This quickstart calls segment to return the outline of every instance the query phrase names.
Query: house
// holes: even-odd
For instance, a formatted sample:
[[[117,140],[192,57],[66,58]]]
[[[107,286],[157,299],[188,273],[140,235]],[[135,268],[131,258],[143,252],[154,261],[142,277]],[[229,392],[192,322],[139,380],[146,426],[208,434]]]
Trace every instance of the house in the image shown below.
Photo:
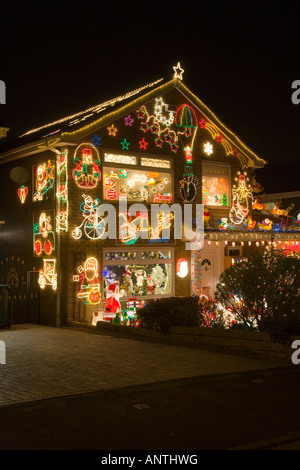
[[[185,84],[182,78],[182,70],[179,63],[171,80],[159,80],[75,114],[25,132],[16,142],[6,142],[0,149],[2,212],[6,222],[1,234],[2,254],[0,280],[10,283],[10,314],[13,322],[30,322],[59,326],[71,321],[88,323],[115,316],[114,305],[119,303],[125,316],[149,298],[206,294],[212,297],[220,275],[225,268],[259,246],[272,243],[279,235],[259,212],[255,221],[252,208],[253,186],[253,172],[265,166],[266,162],[241,141]],[[182,238],[174,236],[174,228],[178,221],[178,212],[164,210],[174,204],[178,208],[204,206],[204,246],[200,249],[187,249],[188,232],[184,226]],[[148,210],[158,205],[162,207],[156,224],[150,219]],[[281,226],[282,238],[291,236]],[[192,230],[196,227],[197,219],[194,215]]]

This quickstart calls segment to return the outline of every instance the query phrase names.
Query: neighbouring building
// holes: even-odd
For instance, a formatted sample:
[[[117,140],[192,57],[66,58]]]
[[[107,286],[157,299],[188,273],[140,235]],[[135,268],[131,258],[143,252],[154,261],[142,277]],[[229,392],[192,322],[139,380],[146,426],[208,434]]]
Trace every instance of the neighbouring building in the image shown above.
[[[142,301],[163,296],[213,295],[220,275],[224,269],[237,260],[248,256],[251,251],[273,244],[298,243],[300,231],[297,218],[290,219],[286,213],[276,213],[275,206],[263,213],[258,196],[263,192],[254,174],[267,163],[259,157],[219,120],[215,114],[182,82],[182,70],[179,63],[170,81],[159,80],[78,113],[26,132],[15,142],[6,141],[0,148],[1,214],[6,223],[0,227],[1,250],[0,283],[9,283],[9,312],[12,323],[30,322],[58,326],[74,321],[88,323],[98,318],[111,318],[107,304],[112,305],[117,286],[122,312],[129,311]],[[178,213],[162,208],[156,226],[141,209],[129,214],[129,206],[140,203],[150,212],[151,205],[166,204],[170,206],[176,203],[184,212],[184,205],[204,204],[205,243],[201,250],[187,250],[187,231],[180,240],[173,235]],[[108,235],[107,215],[116,214],[116,237]],[[163,235],[169,227],[170,238]],[[193,229],[198,221],[194,216]]]

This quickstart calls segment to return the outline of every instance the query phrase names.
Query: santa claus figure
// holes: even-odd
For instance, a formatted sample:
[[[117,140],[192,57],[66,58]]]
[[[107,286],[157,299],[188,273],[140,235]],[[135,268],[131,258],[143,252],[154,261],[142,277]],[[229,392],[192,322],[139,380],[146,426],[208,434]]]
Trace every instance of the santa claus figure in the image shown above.
[[[116,313],[120,311],[119,292],[119,287],[116,283],[111,283],[108,287],[106,296],[105,311],[106,312]]]

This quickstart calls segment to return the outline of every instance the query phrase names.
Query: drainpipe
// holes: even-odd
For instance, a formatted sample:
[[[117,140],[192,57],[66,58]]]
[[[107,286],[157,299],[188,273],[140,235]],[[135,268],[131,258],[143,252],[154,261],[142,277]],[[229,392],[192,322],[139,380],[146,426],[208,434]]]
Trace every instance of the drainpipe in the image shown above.
[[[61,327],[61,233],[56,231],[56,264],[57,278],[56,301],[56,327]],[[55,212],[57,216],[60,210],[60,204],[58,199],[56,196],[56,205]],[[62,153],[54,147],[49,147],[50,150],[56,154],[56,156]],[[57,180],[58,176],[57,171],[57,159],[55,163],[56,175],[56,187],[61,183]]]

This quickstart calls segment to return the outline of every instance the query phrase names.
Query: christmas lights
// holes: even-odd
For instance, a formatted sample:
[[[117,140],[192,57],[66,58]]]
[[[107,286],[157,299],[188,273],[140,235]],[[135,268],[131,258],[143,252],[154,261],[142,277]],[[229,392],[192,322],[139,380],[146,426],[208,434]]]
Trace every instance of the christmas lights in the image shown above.
[[[124,139],[121,143],[122,149],[125,150],[123,149],[128,150],[129,148],[130,142],[127,142],[126,138],[124,138]]]
[[[111,199],[121,200],[125,198],[139,202],[153,202],[160,198],[160,195],[168,195],[168,200],[172,199],[170,191],[171,185],[171,175],[172,174],[141,170],[134,170],[130,168],[124,168],[116,170],[114,168],[104,167],[103,190],[103,199]]]
[[[178,65],[173,67],[175,73],[174,75],[174,79],[179,78],[181,81],[182,79],[182,77],[184,70],[181,68],[180,63],[179,61],[177,64]]]
[[[100,137],[95,133],[94,137],[91,138],[93,139],[91,139],[94,145],[96,146],[100,146],[101,138],[102,137]]]
[[[154,140],[156,147],[162,147],[163,143],[165,142],[169,144],[172,151],[177,152],[178,147],[176,143],[178,139],[175,131],[170,129],[170,127],[174,122],[174,116],[172,112],[169,112],[168,115],[163,114],[163,110],[164,110],[166,106],[162,98],[155,98],[154,110],[154,114],[152,115],[149,114],[146,107],[143,105],[136,111],[138,118],[142,120],[142,122],[140,126],[140,130],[147,132],[149,131],[156,136]]]
[[[211,155],[213,153],[213,149],[212,145],[208,142],[204,144],[204,151],[207,155]]]
[[[91,196],[83,194],[82,196],[84,199],[84,203],[82,203],[80,207],[82,214],[83,219],[82,223],[73,230],[72,235],[74,239],[81,239],[83,231],[88,238],[94,240],[102,238],[105,232],[106,223],[103,218],[98,215],[97,210],[98,205],[100,204],[100,200],[97,198],[93,200]]]
[[[158,168],[167,168],[167,169],[171,168],[171,164],[169,160],[154,159],[150,158],[146,158],[142,157],[141,160],[141,166],[155,167]]]
[[[17,193],[22,204],[24,204],[28,193],[28,187],[23,185],[19,188],[18,189]]]
[[[232,205],[229,215],[230,222],[235,225],[239,225],[246,222],[249,211],[249,199],[252,200],[252,190],[251,185],[246,183],[249,179],[246,172],[245,174],[239,172],[236,180],[238,183],[238,185],[233,185],[232,192],[232,198],[233,196]]]
[[[44,259],[43,262],[43,267],[44,268],[39,271],[38,283],[41,289],[44,289],[46,285],[47,285],[51,286],[53,290],[57,290],[57,282],[56,263],[56,259]]]
[[[145,149],[146,151],[148,143],[148,142],[145,141],[145,138],[143,138],[140,142],[139,140],[139,144],[141,149]]]
[[[79,274],[73,276],[73,281],[76,282],[80,281],[80,289],[76,296],[80,299],[84,299],[85,304],[97,305],[101,300],[100,286],[99,279],[99,267],[97,259],[93,257],[89,257],[85,262],[83,266],[80,265],[77,269]]]
[[[133,117],[132,119],[129,113],[129,115],[128,116],[124,118],[125,124],[126,125],[131,127],[134,121]]]
[[[197,178],[193,175],[184,175],[182,180],[179,181],[180,187],[180,195],[183,202],[192,202],[195,200],[197,193],[197,189],[200,185],[200,184]]]
[[[259,165],[262,165],[266,163],[263,159],[260,158],[245,145],[231,130],[226,127],[208,107],[193,93],[180,81],[180,86],[185,92],[187,96],[198,104],[201,109],[202,107],[209,116],[214,120],[224,129],[228,136],[230,136],[238,142],[240,146],[244,148],[246,152],[248,152]],[[244,168],[248,166],[248,158],[243,155],[239,154],[239,158]]]
[[[52,230],[51,217],[44,212],[40,214],[38,222],[34,224],[33,233],[33,248],[35,255],[40,256],[43,252],[47,255],[51,255],[55,248],[55,235]]]
[[[112,136],[116,136],[116,134],[118,130],[117,127],[116,129],[113,123],[111,126],[107,128],[109,132],[109,135]]]
[[[100,163],[99,154],[95,146],[91,144],[87,144],[83,143],[78,146],[75,151],[73,162],[76,166],[73,170],[72,175],[77,185],[81,188],[88,189],[92,189],[96,187],[101,177],[101,172],[99,168]]]
[[[229,187],[229,183],[228,178],[222,177],[206,176],[204,175],[202,179],[202,190],[203,204],[209,206],[224,206],[224,207],[228,206]]]
[[[184,259],[179,259],[177,263],[176,270],[177,275],[181,278],[185,278],[187,276],[188,272],[188,262]]]
[[[38,128],[32,129],[19,137],[22,137],[37,132],[43,129],[48,127],[52,127],[56,125],[64,122],[69,121],[73,118],[78,118],[82,116],[87,117],[85,116],[90,115],[91,112],[95,114],[95,115],[109,106],[113,106],[117,103],[127,99],[135,95],[148,88],[151,88],[163,80],[164,79],[160,79],[148,84],[125,94],[92,107],[88,109],[55,121],[47,124]],[[78,130],[71,132],[66,132],[62,134],[71,134],[81,132],[82,128]],[[91,127],[93,125],[89,125],[84,127],[84,129]],[[103,119],[101,118],[96,121],[97,123]],[[124,108],[128,107],[125,104]]]
[[[114,154],[109,154],[105,153],[104,157],[104,161],[118,164],[122,164],[137,165],[137,158],[133,156],[118,155]]]
[[[171,213],[165,213],[161,210],[158,215],[158,223],[156,227],[152,227],[149,223],[148,217],[148,213],[142,214],[138,211],[135,217],[128,213],[119,213],[119,232],[121,241],[125,244],[129,245],[133,244],[137,241],[140,236],[143,239],[149,238],[150,240],[154,239],[155,240],[159,238],[161,234],[164,229],[170,229],[173,218],[174,220],[174,215]]]
[[[57,233],[66,232],[68,231],[68,172],[67,167],[68,161],[67,157],[68,155],[68,149],[62,152],[57,154],[56,169],[56,190],[57,206],[56,225],[56,229]]]
[[[48,160],[48,162],[36,166],[35,175],[35,188],[36,190],[33,195],[33,201],[42,201],[54,186],[54,170],[55,166],[52,161]]]
[[[197,122],[197,117],[194,109],[190,105],[184,104],[177,109],[175,116],[175,123],[178,128],[177,133],[178,135],[182,135],[187,138],[192,137],[188,141],[188,146],[193,150],[194,143],[197,133],[198,127]]]

